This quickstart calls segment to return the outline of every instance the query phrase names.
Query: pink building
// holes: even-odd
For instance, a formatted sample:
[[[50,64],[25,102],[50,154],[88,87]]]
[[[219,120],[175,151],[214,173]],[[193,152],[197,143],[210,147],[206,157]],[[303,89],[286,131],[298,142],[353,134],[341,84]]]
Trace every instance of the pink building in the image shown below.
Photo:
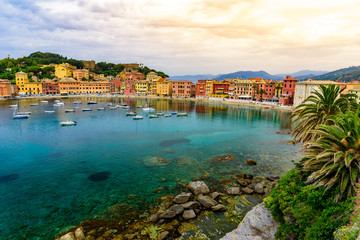
[[[297,78],[291,78],[291,76],[286,76],[286,77],[283,81],[283,87],[282,94],[279,100],[279,102],[283,104],[284,105],[292,105],[293,103],[295,91],[296,84],[297,82]]]
[[[172,81],[172,96],[175,97],[186,97],[184,98],[190,97],[194,97],[196,92],[195,84],[194,83],[190,81],[183,80],[181,81]]]
[[[135,93],[135,88],[134,84],[137,79],[136,77],[131,75],[132,76],[130,76],[126,78],[125,79],[125,84],[124,95],[134,95]]]

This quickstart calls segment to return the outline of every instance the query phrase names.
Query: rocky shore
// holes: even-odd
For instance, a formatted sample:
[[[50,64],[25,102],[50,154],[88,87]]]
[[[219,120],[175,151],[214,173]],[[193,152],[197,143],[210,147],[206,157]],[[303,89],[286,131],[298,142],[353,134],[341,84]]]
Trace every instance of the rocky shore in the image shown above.
[[[261,206],[257,206],[244,217],[245,214],[253,207],[262,201],[262,199],[269,194],[271,190],[278,182],[279,177],[271,175],[261,176],[255,176],[248,174],[239,174],[231,176],[231,179],[221,179],[218,187],[203,181],[193,181],[183,185],[183,191],[175,196],[167,195],[162,196],[157,199],[157,205],[150,209],[144,212],[134,210],[129,212],[129,206],[119,204],[103,214],[83,222],[78,226],[70,229],[62,233],[56,240],[74,240],[141,239],[155,239],[159,240],[168,239],[219,239],[223,236],[225,240],[236,239],[257,239],[255,238],[231,238],[235,233],[227,233],[234,229],[243,218],[245,223],[253,222],[254,217],[251,217],[251,212],[267,212]],[[268,220],[262,229],[267,229]],[[262,221],[264,213],[258,219]],[[236,229],[237,232],[243,232],[243,230]]]

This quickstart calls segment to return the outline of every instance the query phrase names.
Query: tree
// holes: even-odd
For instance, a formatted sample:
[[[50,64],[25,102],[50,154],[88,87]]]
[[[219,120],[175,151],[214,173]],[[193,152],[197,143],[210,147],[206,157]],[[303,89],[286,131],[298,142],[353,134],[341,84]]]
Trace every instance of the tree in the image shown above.
[[[40,67],[36,66],[31,66],[26,68],[26,72],[31,73],[36,76],[41,75],[42,71],[42,69]]]
[[[340,89],[340,86],[336,86],[331,83],[328,87],[321,85],[319,91],[313,91],[311,95],[301,104],[297,106],[292,114],[291,118],[293,122],[294,129],[292,131],[292,136],[296,142],[306,142],[311,140],[315,140],[318,136],[314,131],[317,126],[321,124],[326,124],[329,117],[341,113],[348,111],[353,111],[356,109],[357,105],[355,100],[357,96],[353,94],[346,94],[344,97],[340,96],[344,89]]]
[[[307,171],[312,173],[307,179],[307,183],[313,183],[316,187],[325,186],[325,191],[332,189],[338,189],[335,199],[336,202],[345,197],[349,197],[354,196],[355,192],[353,187],[358,180],[360,172],[360,132],[359,109],[355,112],[340,113],[338,116],[331,116],[328,120],[332,125],[322,124],[312,131],[319,137],[314,141],[310,141],[305,144],[305,148],[307,155],[303,161],[303,170]]]
[[[263,89],[261,87],[258,93],[260,96],[260,102],[264,101],[263,100],[263,94],[264,94],[267,92]]]
[[[79,69],[83,69],[84,65],[85,64],[81,61],[74,59],[70,58],[72,59],[67,59],[62,61],[65,63],[69,63],[71,65],[75,66]]]

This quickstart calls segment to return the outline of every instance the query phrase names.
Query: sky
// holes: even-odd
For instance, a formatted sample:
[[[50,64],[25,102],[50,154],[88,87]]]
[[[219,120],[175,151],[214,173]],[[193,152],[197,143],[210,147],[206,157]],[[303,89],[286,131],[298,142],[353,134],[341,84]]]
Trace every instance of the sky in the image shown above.
[[[26,56],[37,51],[57,53],[70,58],[118,63],[140,63],[173,76],[191,74],[220,74],[238,71],[253,71],[264,70],[272,74],[289,73],[307,69],[329,71],[341,68],[360,65],[359,59],[360,47],[360,0],[216,0],[59,0],[0,0],[0,58],[11,57],[16,58]]]

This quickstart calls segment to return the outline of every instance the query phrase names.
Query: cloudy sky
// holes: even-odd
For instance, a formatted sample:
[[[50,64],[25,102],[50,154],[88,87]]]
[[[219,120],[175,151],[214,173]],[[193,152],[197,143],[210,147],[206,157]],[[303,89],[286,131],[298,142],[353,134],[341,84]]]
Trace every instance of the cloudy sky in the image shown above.
[[[173,75],[198,74],[216,74],[233,72],[241,70],[265,70],[272,74],[288,73],[306,69],[317,70],[333,70],[344,67],[360,65],[360,0],[216,0],[55,0],[0,0],[0,58],[26,56],[35,51],[44,51],[57,53],[71,58],[119,63],[128,62],[138,62]]]

